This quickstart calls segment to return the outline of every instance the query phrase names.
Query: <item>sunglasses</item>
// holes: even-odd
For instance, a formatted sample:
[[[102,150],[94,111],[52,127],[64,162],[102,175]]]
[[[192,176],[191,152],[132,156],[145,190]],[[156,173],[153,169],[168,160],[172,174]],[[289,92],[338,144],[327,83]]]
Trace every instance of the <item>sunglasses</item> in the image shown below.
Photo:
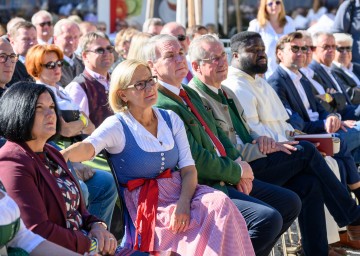
[[[60,68],[62,67],[64,63],[63,60],[60,60],[56,61],[52,61],[45,64],[41,64],[41,66],[45,67],[47,69],[55,69],[56,67],[60,67]]]
[[[45,22],[39,23],[40,28],[41,27],[44,27],[45,25],[50,26],[52,26],[52,22],[50,21]]]
[[[186,40],[186,36],[184,35],[180,35],[182,34],[176,36],[179,41],[185,41]]]
[[[9,58],[12,63],[16,63],[18,60],[19,55],[17,54],[10,54],[8,55],[4,53],[2,54],[0,54],[0,63],[6,63]]]
[[[274,1],[276,2],[271,2],[267,4],[267,6],[272,7],[274,3],[275,4],[277,5],[277,6],[281,4],[281,1]]]
[[[307,50],[315,51],[316,50],[316,46],[311,46],[307,45],[305,46],[309,49]]]
[[[351,52],[352,51],[352,47],[350,46],[346,46],[348,47],[336,47],[336,50],[341,53],[346,52]]]
[[[114,47],[109,45],[110,46],[105,47],[107,48],[100,47],[94,50],[88,50],[85,52],[91,52],[101,55],[105,54],[105,52],[113,53],[115,51]]]
[[[300,46],[293,45],[292,47],[291,45],[291,51],[294,53],[298,53],[300,51],[303,53],[307,53],[308,51],[308,47],[304,46],[300,47]]]
[[[157,82],[158,81],[157,76],[153,76],[146,80],[140,81],[134,84],[127,86],[127,89],[132,88],[134,88],[139,91],[143,90],[147,87],[151,87],[155,85]]]

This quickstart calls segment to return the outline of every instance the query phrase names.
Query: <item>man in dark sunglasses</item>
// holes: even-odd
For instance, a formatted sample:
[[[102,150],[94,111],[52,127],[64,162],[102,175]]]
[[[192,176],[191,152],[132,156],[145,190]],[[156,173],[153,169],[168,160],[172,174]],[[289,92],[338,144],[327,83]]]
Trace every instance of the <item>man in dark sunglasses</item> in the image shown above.
[[[346,85],[348,85],[347,92],[353,104],[360,104],[360,64],[358,63],[352,62],[352,55],[353,39],[350,34],[340,33],[335,33],[334,36],[335,38],[336,48],[334,61],[332,62],[331,69],[334,74]]]
[[[186,56],[187,63],[189,71],[185,78],[183,79],[182,83],[184,84],[188,84],[188,83],[192,78],[193,77],[191,64],[188,56],[188,52],[190,41],[187,35],[186,34],[186,30],[181,24],[174,22],[168,22],[170,23],[166,23],[160,33],[161,34],[166,34],[171,35],[176,37],[181,45]]]
[[[36,27],[37,35],[37,39],[39,44],[52,44],[53,42],[53,36],[54,30],[53,23],[53,19],[52,15],[48,12],[44,10],[40,10],[33,15],[31,19],[32,24]]]
[[[101,124],[103,120],[113,114],[108,107],[107,101],[110,82],[110,74],[108,72],[114,61],[114,49],[107,35],[99,31],[88,33],[82,37],[80,46],[82,50],[82,57],[85,67],[84,71],[80,74],[68,85],[65,88],[71,98],[90,119],[94,124],[96,128]]]

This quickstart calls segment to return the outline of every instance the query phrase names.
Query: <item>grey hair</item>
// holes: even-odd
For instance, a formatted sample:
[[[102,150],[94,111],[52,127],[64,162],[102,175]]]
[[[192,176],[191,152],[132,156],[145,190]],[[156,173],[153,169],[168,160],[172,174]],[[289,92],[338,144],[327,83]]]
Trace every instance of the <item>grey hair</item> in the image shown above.
[[[39,16],[43,15],[48,17],[52,20],[50,21],[53,22],[53,16],[48,11],[44,10],[41,10],[39,11],[34,14],[33,15],[31,19],[31,23],[35,25],[38,25],[36,24],[36,20]]]
[[[148,32],[150,26],[163,26],[164,24],[164,22],[159,18],[155,18],[157,17],[153,18],[146,19],[144,23],[142,28],[142,32]]]
[[[172,41],[174,41],[180,45],[177,38],[171,35],[165,34],[161,34],[150,38],[147,44],[144,49],[143,54],[144,60],[147,61],[149,60],[155,62],[157,59],[158,58],[157,53],[157,47],[165,42]]]
[[[84,35],[83,36],[80,41],[80,46],[83,52],[87,50],[87,46],[97,39],[102,38],[106,40],[110,43],[110,41],[108,37],[105,33],[98,31],[94,31],[96,32],[90,32]]]
[[[77,27],[80,33],[81,33],[81,31],[79,25],[75,22],[69,19],[62,19],[57,22],[56,23],[54,26],[54,36],[58,36],[62,34],[63,33],[62,28],[64,25],[68,25],[75,26]]]
[[[26,21],[24,18],[20,17],[15,17],[13,18],[7,23],[6,28],[8,34],[9,34],[11,29],[15,24],[19,22],[23,22]]]
[[[309,31],[303,30],[297,30],[297,32],[301,33],[303,37],[303,39],[309,38],[312,39],[311,33],[307,32]]]
[[[324,32],[321,31],[317,32],[313,34],[312,35],[313,46],[314,44],[315,46],[318,45],[318,41],[321,36],[326,36],[333,37],[333,34],[329,32]]]
[[[203,43],[219,43],[224,50],[222,42],[219,41],[218,37],[210,34],[206,34],[193,39],[189,47],[189,51],[188,52],[191,62],[195,62],[194,61],[198,62],[202,59],[204,59],[207,55],[207,51],[204,50],[202,46]]]
[[[353,43],[353,39],[351,35],[346,33],[335,33],[333,34],[335,39],[336,43],[344,43],[349,42],[351,45],[352,47]]]

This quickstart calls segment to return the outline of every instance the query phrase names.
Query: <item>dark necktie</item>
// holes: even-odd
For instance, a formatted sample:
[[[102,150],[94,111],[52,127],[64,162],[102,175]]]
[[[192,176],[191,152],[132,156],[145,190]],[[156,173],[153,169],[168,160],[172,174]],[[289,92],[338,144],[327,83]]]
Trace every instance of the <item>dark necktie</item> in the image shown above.
[[[233,108],[228,101],[225,92],[223,92],[220,88],[218,91],[218,95],[220,96],[222,100],[222,104],[225,104],[229,106],[229,110],[230,116],[232,120],[234,127],[237,133],[244,144],[249,143],[251,143],[253,140],[245,126],[239,114],[238,115],[238,111],[235,112]]]
[[[205,129],[205,131],[208,135],[219,152],[221,156],[225,157],[226,156],[226,152],[225,149],[222,144],[212,131],[210,129],[202,117],[199,113],[196,108],[192,103],[185,90],[181,89],[180,88],[180,93],[179,95],[186,103],[191,110],[191,111],[196,117],[201,124]]]

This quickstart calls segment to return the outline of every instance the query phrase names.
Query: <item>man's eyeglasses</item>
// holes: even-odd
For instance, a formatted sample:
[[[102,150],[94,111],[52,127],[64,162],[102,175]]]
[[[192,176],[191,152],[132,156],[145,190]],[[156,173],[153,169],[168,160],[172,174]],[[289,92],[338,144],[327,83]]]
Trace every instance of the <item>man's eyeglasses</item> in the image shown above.
[[[176,36],[179,41],[185,41],[186,40],[186,36],[181,34]]]
[[[151,87],[155,85],[156,84],[158,80],[157,76],[152,76],[147,80],[139,81],[134,84],[127,86],[127,89],[132,88],[134,88],[139,91],[143,90],[147,87]]]
[[[303,53],[307,53],[308,51],[308,47],[304,46],[299,47],[301,46],[292,45],[291,47],[291,51],[294,53],[298,53],[300,51]]]
[[[277,5],[277,6],[281,4],[281,1],[274,1],[276,2],[271,2],[267,4],[267,6],[272,7],[274,3],[275,4]]]
[[[64,63],[63,60],[60,60],[56,61],[52,61],[45,64],[41,64],[41,66],[45,67],[47,69],[55,69],[56,67],[60,67],[60,68],[62,67]]]
[[[325,45],[321,46],[316,46],[319,47],[325,50],[331,50],[329,49],[335,50],[336,49],[336,45]]]
[[[97,48],[94,50],[86,50],[86,52],[91,52],[102,55],[106,53],[105,52],[113,53],[115,51],[114,47],[109,45],[110,46],[108,46],[105,48],[101,47]]]
[[[12,63],[16,63],[18,61],[19,55],[17,54],[10,54],[8,55],[3,53],[1,54],[0,55],[0,63],[6,63],[9,58]]]
[[[308,47],[308,52],[311,51],[315,51],[316,50],[316,46],[312,46],[306,45],[307,49]]]
[[[220,60],[225,60],[225,59],[227,56],[225,52],[222,52],[220,56],[214,56],[207,58],[201,59],[201,61],[207,61],[213,63],[219,63]]]
[[[49,26],[52,26],[52,22],[50,21],[45,22],[39,23],[39,26],[42,27],[47,26],[45,25]]]
[[[336,50],[341,53],[346,52],[351,52],[352,51],[352,47],[350,46],[346,46],[348,47],[336,47]]]

